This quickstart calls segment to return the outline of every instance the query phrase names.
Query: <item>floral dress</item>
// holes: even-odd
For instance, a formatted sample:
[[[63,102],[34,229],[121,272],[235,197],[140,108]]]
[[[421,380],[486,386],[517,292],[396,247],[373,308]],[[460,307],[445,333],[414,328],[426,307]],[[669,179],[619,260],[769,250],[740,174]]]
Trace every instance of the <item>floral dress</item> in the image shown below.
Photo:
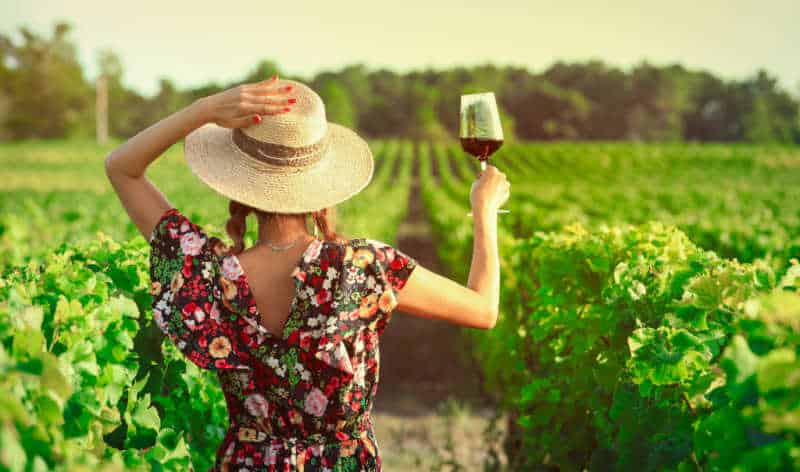
[[[213,471],[381,471],[381,461],[370,414],[379,379],[379,340],[397,304],[397,296],[418,263],[414,259],[381,241],[359,238],[343,243],[318,239],[309,244],[291,274],[296,290],[283,333],[271,333],[257,321],[260,317],[245,274],[236,255],[223,256],[225,246],[219,238],[211,237],[174,207],[161,216],[150,238],[151,251],[150,270],[154,322],[188,359],[200,367],[217,372],[228,406],[230,427],[218,449]]]

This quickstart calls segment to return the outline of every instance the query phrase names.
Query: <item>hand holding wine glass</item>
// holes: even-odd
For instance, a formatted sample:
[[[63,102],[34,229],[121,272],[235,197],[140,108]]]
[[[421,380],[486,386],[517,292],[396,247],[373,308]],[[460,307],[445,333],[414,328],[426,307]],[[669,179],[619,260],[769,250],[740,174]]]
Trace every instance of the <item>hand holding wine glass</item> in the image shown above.
[[[510,195],[510,183],[507,178],[505,173],[501,172],[494,166],[488,165],[486,170],[481,171],[479,178],[472,185],[470,193],[471,206],[474,214],[483,211],[492,211],[496,212],[503,203],[506,202]]]
[[[490,156],[502,146],[504,138],[495,97],[493,92],[479,93],[461,95],[460,120],[460,139],[463,150],[479,159],[481,168],[481,174],[485,173]],[[508,213],[508,210],[496,208],[497,213]],[[501,175],[505,178],[505,174]],[[471,211],[468,215],[472,215]]]

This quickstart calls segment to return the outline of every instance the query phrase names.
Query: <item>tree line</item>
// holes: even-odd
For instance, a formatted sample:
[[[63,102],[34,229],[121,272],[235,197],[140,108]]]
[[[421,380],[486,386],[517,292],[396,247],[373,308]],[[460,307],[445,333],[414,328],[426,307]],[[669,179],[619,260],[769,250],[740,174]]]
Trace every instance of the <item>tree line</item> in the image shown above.
[[[118,138],[127,138],[196,99],[242,83],[262,80],[277,72],[281,77],[302,81],[318,92],[325,102],[328,120],[356,129],[368,138],[399,137],[418,139],[433,139],[458,136],[460,94],[493,90],[497,97],[507,140],[630,140],[653,141],[730,141],[800,143],[800,108],[798,99],[780,87],[776,78],[762,69],[745,79],[725,80],[705,70],[690,70],[679,64],[658,66],[643,62],[627,70],[596,60],[570,63],[557,62],[538,74],[521,67],[486,65],[402,73],[356,64],[306,77],[285,74],[274,61],[266,59],[257,63],[237,81],[230,83],[209,82],[200,86],[179,89],[169,78],[161,77],[157,94],[146,97],[123,85],[124,72],[119,55],[106,49],[97,58],[100,72],[108,79],[109,134]],[[21,27],[19,44],[0,32],[0,139],[93,137],[95,132],[95,84],[85,76],[77,57],[77,47],[70,38],[71,24],[59,20],[48,38]]]

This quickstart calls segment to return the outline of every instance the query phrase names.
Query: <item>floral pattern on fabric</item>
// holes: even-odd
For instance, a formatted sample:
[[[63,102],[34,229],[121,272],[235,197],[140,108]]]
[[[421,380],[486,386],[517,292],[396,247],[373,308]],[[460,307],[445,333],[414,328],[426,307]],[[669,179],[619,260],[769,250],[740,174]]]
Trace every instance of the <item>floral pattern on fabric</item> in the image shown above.
[[[225,396],[231,425],[218,451],[214,470],[282,471],[297,470],[380,471],[381,463],[370,414],[379,379],[378,341],[391,319],[398,295],[418,263],[414,259],[382,241],[360,238],[341,242],[316,240],[307,247],[291,275],[296,291],[283,333],[272,333],[258,323],[259,314],[246,277],[236,256],[223,256],[224,245],[173,208],[163,214],[151,235],[151,272],[154,320],[167,337],[197,366],[217,372]]]

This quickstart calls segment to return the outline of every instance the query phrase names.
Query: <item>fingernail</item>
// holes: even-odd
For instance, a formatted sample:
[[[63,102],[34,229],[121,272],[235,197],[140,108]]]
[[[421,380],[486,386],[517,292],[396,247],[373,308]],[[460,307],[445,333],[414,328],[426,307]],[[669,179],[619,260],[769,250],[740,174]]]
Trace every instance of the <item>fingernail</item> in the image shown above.
[[[282,109],[284,110],[282,111],[286,112],[290,111],[290,108],[288,107],[286,107]]]
[[[289,91],[292,90],[293,87],[290,85],[289,85],[285,87],[284,88],[285,91]]]
[[[272,80],[276,80],[278,76],[277,74],[274,74],[271,79]]]
[[[289,104],[293,104],[297,102],[296,98],[290,98],[288,101]]]
[[[253,122],[257,124],[261,122],[262,120],[261,116],[259,115],[254,115],[252,119]]]

